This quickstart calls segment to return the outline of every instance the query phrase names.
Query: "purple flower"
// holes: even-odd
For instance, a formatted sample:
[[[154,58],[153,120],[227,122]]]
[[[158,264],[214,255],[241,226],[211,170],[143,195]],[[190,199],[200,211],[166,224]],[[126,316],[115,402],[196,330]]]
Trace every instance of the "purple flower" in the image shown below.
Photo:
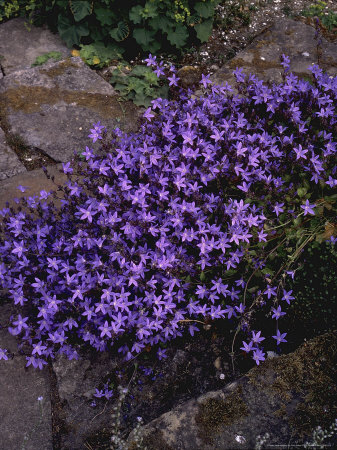
[[[148,109],[147,107],[147,109],[143,115],[143,117],[145,117],[148,121],[152,121],[151,120],[154,116],[154,114],[152,114],[152,110],[150,106]]]
[[[304,211],[304,216],[308,214],[315,215],[315,213],[312,208],[313,208],[317,205],[313,204],[310,205],[309,200],[306,200],[306,201],[305,205],[301,205],[301,207]]]
[[[263,350],[257,349],[253,352],[253,358],[256,362],[257,365],[261,364],[260,363],[260,361],[264,361],[265,359],[264,355],[266,354],[261,351]]]
[[[160,349],[157,351],[157,355],[160,361],[161,360],[167,358],[166,351],[168,351],[164,349]]]
[[[254,350],[253,343],[253,341],[250,341],[248,345],[245,341],[242,341],[243,345],[244,346],[240,348],[240,349],[247,353],[251,352],[250,351]]]
[[[147,64],[147,66],[151,66],[156,65],[156,58],[157,58],[156,56],[152,56],[152,53],[151,55],[150,53],[148,58],[144,60]]]
[[[157,64],[155,71],[154,69],[154,74],[155,72],[158,78],[160,77],[160,76],[165,74],[163,67],[163,63],[161,62],[158,66]]]
[[[288,333],[283,333],[282,335],[278,329],[277,331],[277,335],[275,336],[271,336],[277,341],[277,345],[278,345],[282,342],[288,342],[286,341],[288,340],[284,339],[287,334]]]
[[[178,81],[181,79],[177,77],[175,73],[173,73],[172,76],[167,78],[169,81],[169,86],[178,86]]]
[[[266,294],[268,298],[269,299],[270,299],[272,295],[276,296],[276,288],[269,285],[267,285],[267,289],[264,292],[264,294]]]
[[[293,291],[291,290],[287,292],[286,290],[283,290],[283,296],[281,300],[283,300],[287,302],[289,304],[291,303],[289,302],[295,298],[292,296],[291,295]]]
[[[21,258],[23,253],[23,252],[27,251],[27,248],[24,247],[24,242],[22,239],[19,243],[15,241],[13,242],[15,247],[11,252],[17,254],[19,258]]]
[[[25,190],[28,189],[30,188],[20,185],[16,188],[18,189],[22,192],[23,192],[27,191]]]
[[[0,347],[0,361],[1,359],[8,360],[8,356],[6,355],[7,351],[7,349],[1,349]]]
[[[205,88],[207,88],[208,84],[212,84],[212,81],[209,79],[210,75],[211,74],[206,75],[202,74],[202,78],[200,82],[204,87]]]
[[[255,343],[259,343],[265,339],[264,337],[260,336],[261,335],[261,331],[257,332],[256,335],[254,331],[252,331],[252,336],[253,334],[252,340],[251,342]]]
[[[101,332],[100,336],[101,338],[105,336],[105,335],[111,338],[112,336],[110,331],[113,329],[111,325],[110,327],[107,321],[105,321],[104,324],[104,326],[100,326],[98,327]]]
[[[279,307],[277,309],[273,308],[272,309],[273,313],[272,318],[275,318],[277,320],[281,317],[287,313],[281,311],[281,306],[277,306]]]
[[[91,132],[92,133],[87,136],[92,139],[94,143],[99,139],[101,140],[102,138],[102,136],[98,130],[94,129],[90,129]]]
[[[14,324],[15,326],[18,334],[19,333],[23,330],[21,329],[28,329],[28,327],[27,323],[28,317],[22,318],[22,317],[19,313],[17,320],[13,322],[13,326]]]
[[[63,171],[65,174],[68,173],[73,173],[73,168],[71,168],[70,164],[72,163],[68,162],[67,163],[63,163],[62,165],[63,167]]]
[[[284,212],[284,209],[282,208],[284,205],[284,203],[276,203],[274,207],[274,212],[275,212],[277,217],[278,217],[280,213]]]

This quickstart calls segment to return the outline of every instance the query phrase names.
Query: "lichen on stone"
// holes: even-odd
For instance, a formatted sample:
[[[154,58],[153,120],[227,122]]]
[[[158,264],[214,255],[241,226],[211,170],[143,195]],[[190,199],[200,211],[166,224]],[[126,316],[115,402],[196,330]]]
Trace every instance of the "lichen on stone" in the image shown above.
[[[250,383],[264,390],[269,394],[282,400],[281,407],[273,414],[283,417],[288,423],[294,434],[301,438],[309,435],[316,426],[328,427],[337,416],[337,385],[336,381],[337,357],[337,331],[333,331],[305,343],[296,351],[290,355],[284,355],[275,360],[267,360],[261,367],[252,369],[247,375]],[[274,374],[274,381],[266,383],[264,375],[271,370]],[[293,401],[297,404],[289,411],[289,405]]]
[[[233,393],[229,395],[224,399],[217,397],[208,399],[199,405],[199,409],[195,417],[195,421],[199,426],[199,431],[198,436],[205,442],[212,443],[212,437],[213,437],[220,432],[222,427],[231,424],[242,417],[247,416],[249,412],[247,406],[242,397],[242,386],[238,386]]]

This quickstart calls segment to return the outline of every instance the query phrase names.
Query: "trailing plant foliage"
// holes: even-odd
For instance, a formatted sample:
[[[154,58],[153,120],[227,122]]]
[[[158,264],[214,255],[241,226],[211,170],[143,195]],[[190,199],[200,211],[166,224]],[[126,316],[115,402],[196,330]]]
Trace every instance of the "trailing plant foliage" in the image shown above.
[[[30,348],[26,363],[40,368],[61,352],[74,359],[88,346],[98,351],[118,350],[128,361],[150,346],[157,346],[188,332],[193,336],[201,326],[218,319],[229,320],[228,327],[234,327],[233,355],[236,336],[244,339],[241,349],[251,355],[258,365],[265,357],[264,346],[272,348],[286,341],[287,332],[279,325],[287,305],[294,301],[291,288],[296,269],[295,263],[304,248],[314,239],[335,241],[335,229],[327,235],[327,224],[336,224],[336,153],[337,143],[336,114],[337,78],[327,77],[317,65],[311,67],[313,85],[289,73],[289,59],[283,56],[284,82],[269,87],[252,75],[248,77],[238,68],[235,73],[239,95],[234,95],[230,86],[213,86],[207,75],[202,77],[203,96],[198,97],[178,89],[179,79],[173,66],[166,77],[172,87],[177,86],[176,100],[156,99],[144,114],[144,121],[138,133],[127,135],[117,128],[109,135],[100,123],[95,124],[89,137],[102,143],[98,153],[87,147],[82,162],[76,153],[73,160],[62,165],[69,182],[55,190],[17,201],[18,211],[8,206],[1,211],[0,234],[0,286],[7,290],[19,312],[9,323],[9,331]],[[263,337],[264,320],[256,322],[256,317],[270,315],[275,325],[275,335]],[[150,55],[146,61],[158,77],[164,75],[163,65]],[[165,350],[159,350],[158,357],[165,358]],[[62,203],[59,208],[53,203],[57,198]]]
[[[62,59],[62,55],[60,52],[56,51],[50,51],[52,52],[45,53],[37,57],[33,64],[32,63],[31,67],[34,67],[42,65],[48,61],[49,59],[53,59],[56,61]]]
[[[301,14],[306,17],[310,17],[312,18],[317,17],[321,20],[322,25],[328,29],[328,31],[337,32],[337,10],[333,11],[329,9],[326,2],[320,0],[316,2],[318,3],[313,3],[307,8],[302,11]]]
[[[147,52],[154,52],[168,50],[180,50],[192,43],[206,42],[211,34],[215,7],[220,2],[216,0],[202,0],[198,1],[184,0],[99,0],[54,0],[50,2],[39,0],[22,1],[17,0],[11,7],[6,1],[2,15],[9,17],[22,11],[30,9],[35,24],[47,23],[53,31],[57,31],[69,48],[83,44],[104,44],[110,48],[110,44],[117,44],[119,48]]]
[[[80,56],[85,63],[97,69],[102,68],[109,65],[113,60],[118,60],[122,59],[122,54],[124,53],[124,49],[115,44],[111,44],[105,45],[101,42],[85,45],[80,45],[80,50],[73,50],[72,53],[73,56]]]
[[[168,84],[166,83],[160,82],[158,78],[151,68],[146,66],[138,65],[135,66],[130,70],[127,65],[120,65],[112,72],[112,76],[110,82],[113,86],[120,94],[125,99],[132,100],[137,105],[146,107],[150,106],[152,100],[159,97],[163,98],[167,98],[168,92]]]

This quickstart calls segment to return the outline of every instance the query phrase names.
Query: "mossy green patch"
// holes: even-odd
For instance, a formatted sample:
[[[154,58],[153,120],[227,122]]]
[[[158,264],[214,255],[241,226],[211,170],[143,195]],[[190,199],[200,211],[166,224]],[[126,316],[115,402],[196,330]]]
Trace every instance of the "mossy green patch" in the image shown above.
[[[62,102],[69,105],[87,108],[92,110],[103,118],[108,119],[115,119],[122,116],[125,119],[133,117],[132,125],[134,128],[135,124],[134,118],[138,116],[138,112],[137,107],[130,102],[125,102],[122,109],[116,95],[108,95],[104,94],[90,93],[83,91],[76,91],[64,90],[57,87],[49,88],[41,86],[29,86],[21,85],[17,87],[7,89],[3,95],[4,103],[6,110],[3,115],[9,114],[10,110],[15,111],[21,111],[27,113],[41,112],[41,105],[54,105]]]
[[[268,359],[260,367],[252,369],[248,374],[249,382],[271,395],[281,399],[281,406],[274,414],[283,417],[288,423],[295,435],[301,438],[309,435],[316,426],[328,427],[337,415],[337,385],[336,381],[337,357],[337,331],[333,331],[303,344],[298,350],[291,354],[282,356],[276,360]],[[287,412],[287,402],[296,397],[300,400],[297,405],[291,413]],[[264,375],[271,370],[274,374],[273,381]]]
[[[62,59],[62,55],[60,52],[54,51],[50,51],[52,52],[45,53],[37,57],[35,61],[31,66],[32,67],[39,66],[44,64],[49,60],[51,59],[58,60]]]
[[[199,406],[199,409],[195,417],[195,421],[199,426],[198,435],[204,442],[212,444],[212,437],[220,432],[222,427],[227,425],[243,417],[248,415],[248,408],[242,397],[242,387],[238,386],[233,393],[224,399],[217,397],[208,399]]]

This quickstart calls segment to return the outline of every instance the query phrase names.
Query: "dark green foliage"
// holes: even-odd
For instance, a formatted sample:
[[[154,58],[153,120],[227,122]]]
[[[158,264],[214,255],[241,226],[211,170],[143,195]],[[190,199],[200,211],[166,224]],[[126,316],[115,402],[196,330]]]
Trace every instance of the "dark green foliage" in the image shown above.
[[[122,49],[127,49],[130,55],[136,55],[140,51],[146,53],[151,52],[178,51],[189,46],[207,41],[212,31],[214,11],[220,0],[201,0],[196,2],[189,0],[56,0],[47,2],[42,0],[17,0],[14,7],[5,6],[4,0],[0,0],[0,18],[18,15],[29,15],[32,22],[38,26],[46,22],[53,31],[58,32],[69,48],[74,46],[85,45],[99,42],[105,45],[116,44]]]
[[[122,57],[122,53],[125,51],[116,44],[110,44],[106,46],[101,42],[98,41],[94,43],[86,45],[80,45],[81,49],[79,52],[79,56],[83,59],[85,63],[96,68],[101,68],[107,66],[113,60],[120,60]]]
[[[307,8],[300,13],[306,17],[318,17],[324,27],[325,27],[330,31],[337,30],[337,13],[328,9],[325,1],[319,0],[316,4],[313,3]]]

